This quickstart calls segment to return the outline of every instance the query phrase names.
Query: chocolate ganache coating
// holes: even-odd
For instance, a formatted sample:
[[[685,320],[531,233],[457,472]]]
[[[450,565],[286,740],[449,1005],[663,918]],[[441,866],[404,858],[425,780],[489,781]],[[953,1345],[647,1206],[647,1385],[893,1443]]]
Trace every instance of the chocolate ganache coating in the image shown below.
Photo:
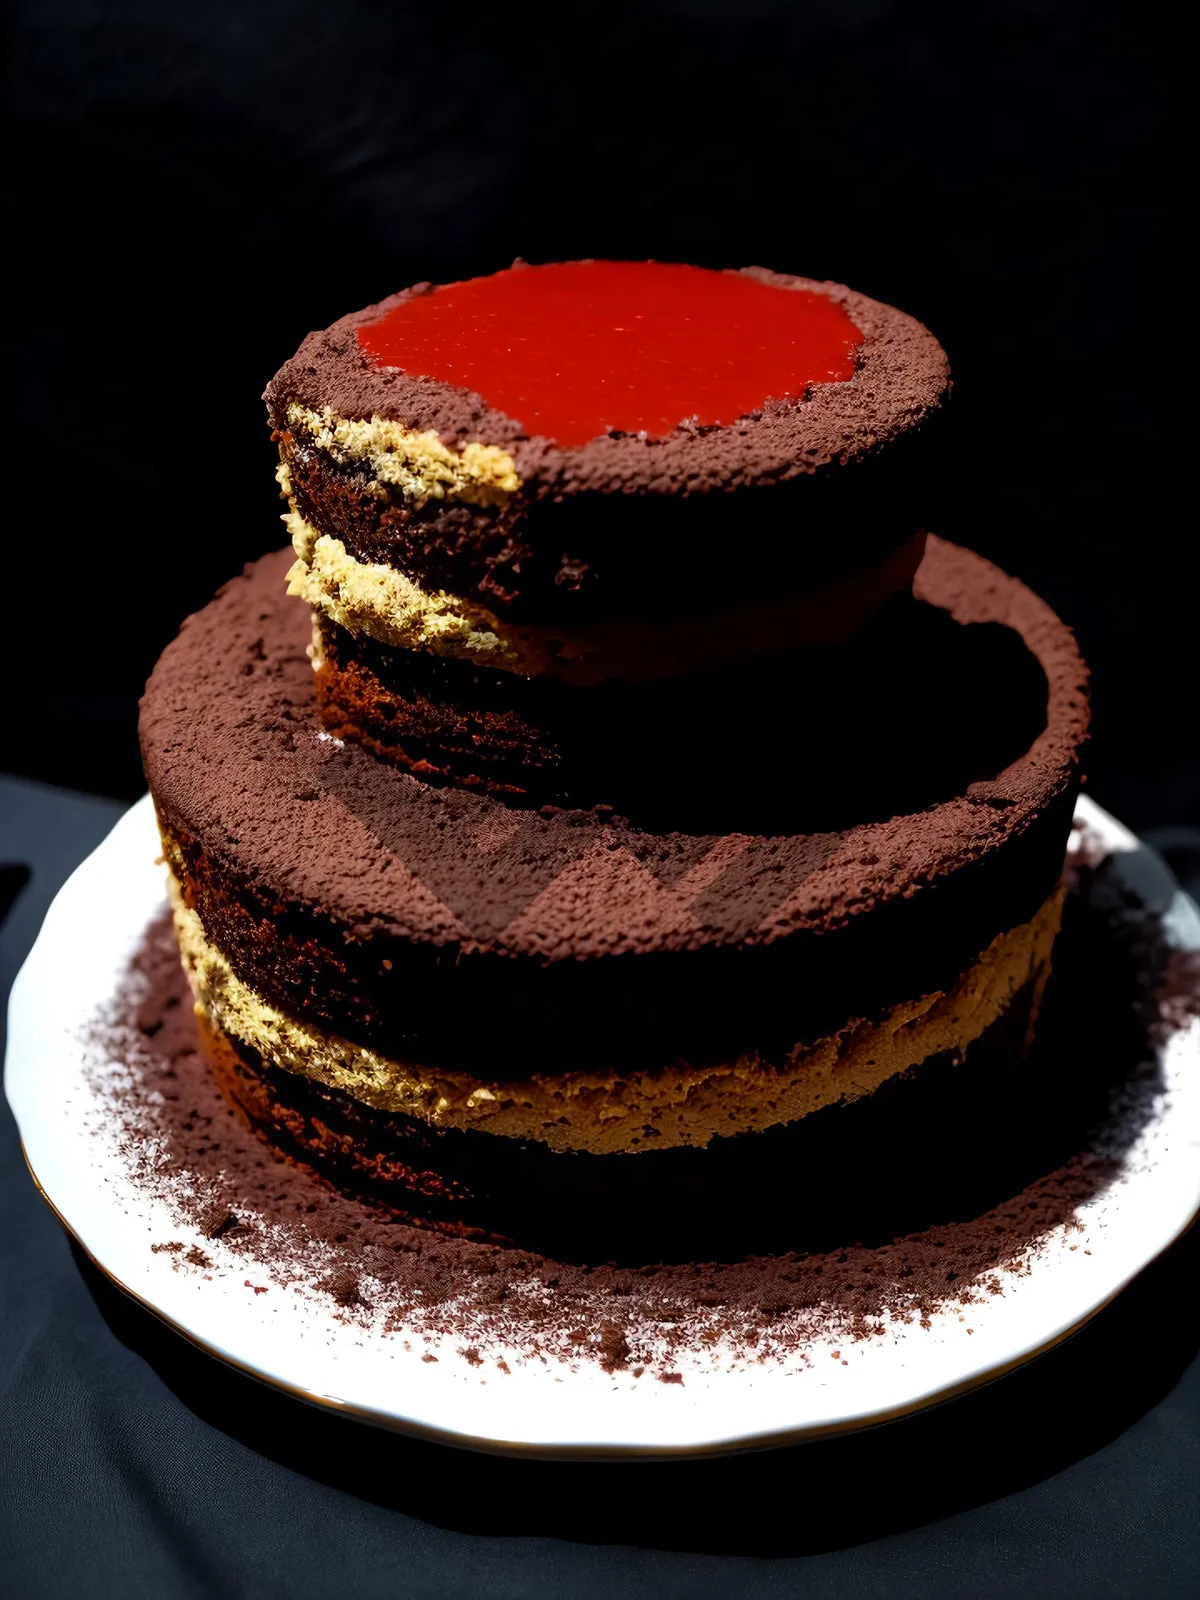
[[[464,1065],[482,1076],[729,1059],[750,1048],[764,1057],[913,996],[948,988],[1000,931],[1030,920],[1060,876],[1087,719],[1086,673],[1071,634],[1037,597],[974,554],[931,538],[913,602],[964,631],[993,627],[1014,639],[1041,670],[1036,733],[1022,749],[922,810],[896,815],[890,808],[814,832],[655,832],[606,811],[514,810],[485,795],[430,787],[324,732],[315,716],[307,614],[282,592],[287,552],[263,558],[226,586],[163,653],[141,704],[141,748],[172,864],[187,900],[241,979],[284,1011],[403,1060]],[[919,697],[908,708],[914,758],[955,738],[955,728],[925,728]]]
[[[936,339],[915,319],[843,286],[749,268],[742,275],[778,290],[828,298],[844,311],[861,337],[849,380],[810,383],[800,398],[764,398],[759,408],[726,424],[682,421],[665,435],[609,432],[568,448],[532,433],[477,392],[377,362],[364,350],[358,335],[431,286],[420,284],[309,335],[268,386],[264,397],[290,479],[293,506],[313,529],[339,539],[354,559],[393,567],[424,588],[470,598],[506,620],[569,624],[616,612],[680,612],[711,608],[715,591],[727,600],[818,587],[846,573],[866,569],[935,520],[950,368]],[[310,429],[313,414],[354,420],[387,419],[416,432],[429,432],[454,451],[471,442],[497,447],[510,458],[520,486],[481,505],[444,495],[420,500],[372,479],[370,468],[322,447]]]

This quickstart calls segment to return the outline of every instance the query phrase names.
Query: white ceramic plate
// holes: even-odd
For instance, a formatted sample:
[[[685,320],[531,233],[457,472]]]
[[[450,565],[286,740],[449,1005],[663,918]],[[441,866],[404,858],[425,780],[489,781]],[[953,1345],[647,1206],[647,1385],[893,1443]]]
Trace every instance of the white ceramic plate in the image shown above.
[[[1178,1030],[1161,1046],[1162,1094],[1124,1159],[1121,1179],[1079,1210],[1082,1231],[1055,1230],[1024,1274],[966,1316],[950,1306],[927,1328],[898,1324],[880,1336],[850,1343],[829,1332],[843,1359],[745,1366],[722,1361],[719,1349],[673,1356],[685,1382],[666,1384],[586,1363],[515,1365],[509,1377],[487,1381],[448,1345],[437,1364],[422,1360],[423,1343],[406,1352],[401,1331],[364,1337],[325,1296],[247,1295],[244,1260],[181,1223],[177,1211],[133,1183],[112,1132],[107,1137],[83,1063],[89,1024],[110,1003],[123,968],[165,898],[157,835],[148,796],[128,813],[60,891],[13,989],[5,1083],[32,1171],[47,1200],[98,1267],[135,1298],[213,1356],[301,1398],[411,1433],[485,1450],[570,1458],[690,1455],[782,1444],[882,1422],[969,1390],[1036,1356],[1081,1326],[1189,1226],[1200,1206],[1200,1021]],[[1143,901],[1165,916],[1173,944],[1200,949],[1200,916],[1157,858],[1100,808],[1083,799],[1076,818],[1118,858],[1121,874]],[[172,1257],[147,1247],[165,1236],[202,1246],[214,1263],[207,1275],[175,1271]]]

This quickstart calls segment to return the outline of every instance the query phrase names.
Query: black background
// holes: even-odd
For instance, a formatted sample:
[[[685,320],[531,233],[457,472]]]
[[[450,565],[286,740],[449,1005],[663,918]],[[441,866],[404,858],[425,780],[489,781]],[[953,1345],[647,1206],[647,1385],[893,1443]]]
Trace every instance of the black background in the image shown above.
[[[135,697],[176,624],[246,559],[283,542],[260,390],[306,331],[412,281],[453,279],[508,264],[593,254],[767,266],[846,281],[925,319],[951,354],[962,449],[943,532],[977,547],[1038,587],[1077,629],[1097,680],[1092,792],[1136,827],[1200,817],[1200,783],[1185,691],[1190,592],[1174,539],[1194,536],[1173,510],[1191,411],[1176,377],[1184,307],[1169,289],[1170,170],[1179,102],[1169,36],[1152,7],[1093,0],[904,4],[891,0],[690,0],[479,7],[316,0],[29,0],[11,38],[8,148],[18,225],[9,319],[15,369],[6,458],[9,629],[28,636],[18,672],[5,673],[6,767],[61,783],[130,798],[142,787],[133,733]]]

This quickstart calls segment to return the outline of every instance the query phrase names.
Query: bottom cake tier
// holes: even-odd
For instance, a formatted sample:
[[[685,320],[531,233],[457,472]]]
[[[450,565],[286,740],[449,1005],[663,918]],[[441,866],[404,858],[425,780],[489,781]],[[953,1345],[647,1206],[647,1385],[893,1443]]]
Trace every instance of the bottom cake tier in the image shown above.
[[[1062,895],[1055,893],[1032,923],[999,937],[949,992],[924,997],[800,1047],[779,1067],[752,1058],[700,1070],[681,1062],[651,1075],[566,1074],[499,1084],[401,1064],[287,1016],[247,989],[212,948],[176,892],[176,926],[195,1000],[202,1048],[226,1097],[276,1153],[404,1221],[577,1260],[734,1259],[746,1254],[822,1248],[849,1236],[866,1238],[899,1213],[924,1217],[937,1198],[938,1153],[947,1140],[977,1139],[981,1156],[1008,1143],[1007,1121],[1029,1117],[1020,1084],[1059,923]]]

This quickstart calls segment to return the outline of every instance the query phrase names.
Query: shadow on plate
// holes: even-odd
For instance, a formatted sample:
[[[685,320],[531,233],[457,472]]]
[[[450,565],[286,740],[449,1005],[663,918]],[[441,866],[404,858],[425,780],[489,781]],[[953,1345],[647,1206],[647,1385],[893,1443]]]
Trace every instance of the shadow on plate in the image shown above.
[[[784,1556],[836,1550],[912,1529],[1020,1491],[1062,1471],[1113,1441],[1170,1392],[1200,1349],[1200,1323],[1179,1314],[1200,1269],[1200,1230],[1193,1229],[1072,1339],[1026,1367],[974,1393],[899,1423],[829,1440],[751,1455],[679,1462],[576,1463],[493,1458],[415,1441],[304,1405],[217,1364],[125,1297],[76,1251],[84,1281],[113,1334],[150,1364],[164,1384],[200,1419],[282,1466],[379,1505],[464,1534],[550,1537],[590,1543],[709,1553]]]

